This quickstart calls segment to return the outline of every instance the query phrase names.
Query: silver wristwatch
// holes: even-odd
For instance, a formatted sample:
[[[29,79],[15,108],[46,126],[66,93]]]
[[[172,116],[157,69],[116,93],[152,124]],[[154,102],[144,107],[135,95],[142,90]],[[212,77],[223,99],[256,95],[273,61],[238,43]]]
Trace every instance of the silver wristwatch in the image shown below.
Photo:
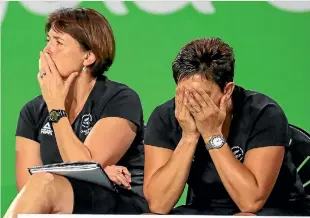
[[[222,147],[226,142],[226,141],[225,137],[221,136],[212,136],[212,137],[208,142],[206,145],[206,149],[208,150],[213,149],[218,149]]]

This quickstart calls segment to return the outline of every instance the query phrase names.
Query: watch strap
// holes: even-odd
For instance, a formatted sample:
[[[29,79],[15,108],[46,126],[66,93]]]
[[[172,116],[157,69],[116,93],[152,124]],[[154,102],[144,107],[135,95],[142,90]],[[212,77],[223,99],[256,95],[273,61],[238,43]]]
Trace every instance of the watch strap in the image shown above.
[[[61,109],[55,109],[51,110],[48,117],[49,121],[49,122],[56,123],[62,118],[65,117],[69,116],[68,115],[66,111]]]
[[[212,136],[206,144],[205,146],[207,150],[214,149],[218,149],[222,147],[226,142],[226,140],[224,136],[220,135],[214,135],[216,136]],[[217,145],[213,144],[213,140],[215,139],[217,138],[221,139],[221,144]]]
[[[60,118],[63,117],[67,117],[68,115],[66,111],[64,110],[56,110],[59,114]]]

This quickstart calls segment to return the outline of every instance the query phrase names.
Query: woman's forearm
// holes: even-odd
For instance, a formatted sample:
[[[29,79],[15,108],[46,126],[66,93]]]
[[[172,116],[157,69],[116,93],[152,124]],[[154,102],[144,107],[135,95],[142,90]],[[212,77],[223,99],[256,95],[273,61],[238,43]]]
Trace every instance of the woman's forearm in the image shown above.
[[[264,203],[264,199],[261,198],[260,193],[260,189],[257,182],[255,177],[251,171],[243,164],[237,160],[229,147],[227,143],[220,149],[213,149],[209,150],[210,155],[220,177],[224,186],[229,194],[233,200],[237,205],[242,212],[256,212]]]
[[[53,127],[55,134],[58,148],[61,156],[64,162],[79,161],[91,161],[92,157],[90,152],[88,148],[79,140],[73,131],[69,121],[67,117],[65,117],[60,119],[57,123],[53,123]]]
[[[166,214],[172,209],[179,199],[184,189],[187,180],[196,146],[198,141],[198,137],[183,137],[180,141],[178,145],[173,154],[167,163],[162,167],[151,177],[150,181],[145,189],[145,194],[150,206],[150,210],[155,213]]]

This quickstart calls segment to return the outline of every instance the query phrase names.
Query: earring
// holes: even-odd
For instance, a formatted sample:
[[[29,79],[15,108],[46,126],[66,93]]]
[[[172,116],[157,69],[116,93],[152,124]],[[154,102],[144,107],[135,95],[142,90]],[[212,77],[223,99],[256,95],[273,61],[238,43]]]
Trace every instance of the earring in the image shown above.
[[[87,67],[85,66],[83,66],[82,71],[87,71]]]

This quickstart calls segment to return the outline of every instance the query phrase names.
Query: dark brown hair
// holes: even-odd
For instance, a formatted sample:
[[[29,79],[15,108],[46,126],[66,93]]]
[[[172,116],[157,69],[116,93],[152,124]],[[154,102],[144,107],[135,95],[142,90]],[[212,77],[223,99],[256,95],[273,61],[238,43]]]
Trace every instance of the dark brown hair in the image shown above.
[[[200,74],[204,76],[204,77],[213,81],[223,90],[226,84],[233,81],[234,75],[235,57],[234,59],[233,49],[227,44],[218,38],[201,38],[203,39],[194,40],[185,45],[178,54],[173,62],[172,66],[173,76],[176,83],[181,80],[195,75],[196,74]]]
[[[79,42],[79,43],[84,50],[87,51],[91,50],[97,58],[94,64],[90,65],[93,77],[96,77],[102,74],[109,69],[112,64],[114,60],[115,54],[115,41],[112,29],[109,23],[105,17],[96,11],[92,9],[86,8],[62,8],[50,14],[47,20],[45,27],[45,32],[48,33],[51,28],[56,31],[60,32],[64,32],[70,35]]]

